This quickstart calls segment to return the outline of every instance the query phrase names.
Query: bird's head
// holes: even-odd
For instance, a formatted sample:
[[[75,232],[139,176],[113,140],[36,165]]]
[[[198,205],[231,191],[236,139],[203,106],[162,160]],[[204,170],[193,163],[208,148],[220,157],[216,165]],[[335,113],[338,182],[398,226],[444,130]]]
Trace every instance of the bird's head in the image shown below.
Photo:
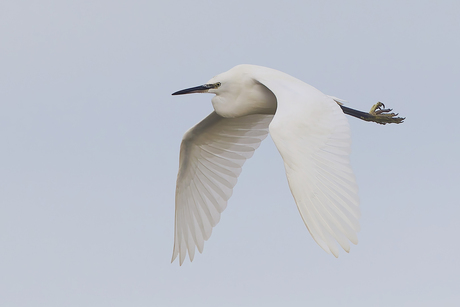
[[[231,69],[212,78],[206,83],[202,85],[178,91],[171,95],[179,95],[197,93],[211,93],[216,95],[212,100],[213,107],[218,114],[224,117],[236,117],[258,113],[273,114],[276,107],[276,99],[272,92],[254,78],[253,73],[255,66],[249,65],[239,65]]]

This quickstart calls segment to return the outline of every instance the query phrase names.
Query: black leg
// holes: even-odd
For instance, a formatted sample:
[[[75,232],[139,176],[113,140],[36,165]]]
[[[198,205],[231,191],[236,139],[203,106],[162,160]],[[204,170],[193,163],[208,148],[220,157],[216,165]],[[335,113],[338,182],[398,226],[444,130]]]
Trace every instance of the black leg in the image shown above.
[[[372,107],[370,112],[368,113],[357,110],[344,106],[340,104],[340,106],[345,114],[361,119],[365,121],[370,121],[385,125],[385,124],[390,123],[396,123],[398,124],[403,122],[405,118],[397,117],[398,113],[389,113],[392,109],[382,109],[381,107],[385,108],[383,103],[379,102]]]

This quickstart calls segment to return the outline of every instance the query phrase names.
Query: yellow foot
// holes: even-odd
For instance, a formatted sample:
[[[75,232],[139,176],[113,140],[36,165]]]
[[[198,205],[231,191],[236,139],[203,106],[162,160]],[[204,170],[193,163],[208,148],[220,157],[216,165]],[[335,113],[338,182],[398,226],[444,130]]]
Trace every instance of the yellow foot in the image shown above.
[[[374,104],[369,112],[371,116],[371,118],[369,118],[369,121],[373,121],[380,124],[394,123],[398,124],[403,122],[406,119],[402,117],[397,117],[399,113],[389,113],[393,110],[391,109],[385,109],[385,105],[381,102]]]

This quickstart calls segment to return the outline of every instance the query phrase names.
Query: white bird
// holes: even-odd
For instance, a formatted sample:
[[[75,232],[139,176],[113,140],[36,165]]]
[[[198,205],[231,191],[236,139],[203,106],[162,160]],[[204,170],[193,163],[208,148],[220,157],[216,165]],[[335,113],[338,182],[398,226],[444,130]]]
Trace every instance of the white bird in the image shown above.
[[[342,106],[340,99],[326,95],[315,88],[285,73],[269,68],[252,65],[240,65],[214,77],[205,84],[173,93],[177,95],[193,93],[213,93],[212,104],[215,111],[185,133],[181,144],[179,169],[176,187],[174,247],[172,261],[179,255],[181,266],[188,252],[191,262],[194,257],[196,246],[202,254],[204,242],[209,239],[213,228],[219,222],[221,213],[226,207],[244,162],[249,159],[269,132],[283,159],[289,186],[302,218],[313,239],[327,252],[337,257],[339,251],[336,242],[348,253],[350,249],[350,242],[357,245],[360,217],[358,189],[350,164],[349,156],[351,147],[350,128],[344,113],[369,121],[373,121],[383,124],[392,122],[399,123],[405,118],[398,118],[380,103],[373,106],[369,114]]]

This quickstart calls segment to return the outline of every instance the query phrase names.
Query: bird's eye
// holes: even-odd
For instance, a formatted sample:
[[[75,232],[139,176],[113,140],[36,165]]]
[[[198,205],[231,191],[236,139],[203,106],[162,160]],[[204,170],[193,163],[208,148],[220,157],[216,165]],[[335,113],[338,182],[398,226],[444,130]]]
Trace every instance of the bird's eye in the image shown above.
[[[214,84],[216,88],[220,87],[222,85],[220,84],[222,83],[218,82]]]

